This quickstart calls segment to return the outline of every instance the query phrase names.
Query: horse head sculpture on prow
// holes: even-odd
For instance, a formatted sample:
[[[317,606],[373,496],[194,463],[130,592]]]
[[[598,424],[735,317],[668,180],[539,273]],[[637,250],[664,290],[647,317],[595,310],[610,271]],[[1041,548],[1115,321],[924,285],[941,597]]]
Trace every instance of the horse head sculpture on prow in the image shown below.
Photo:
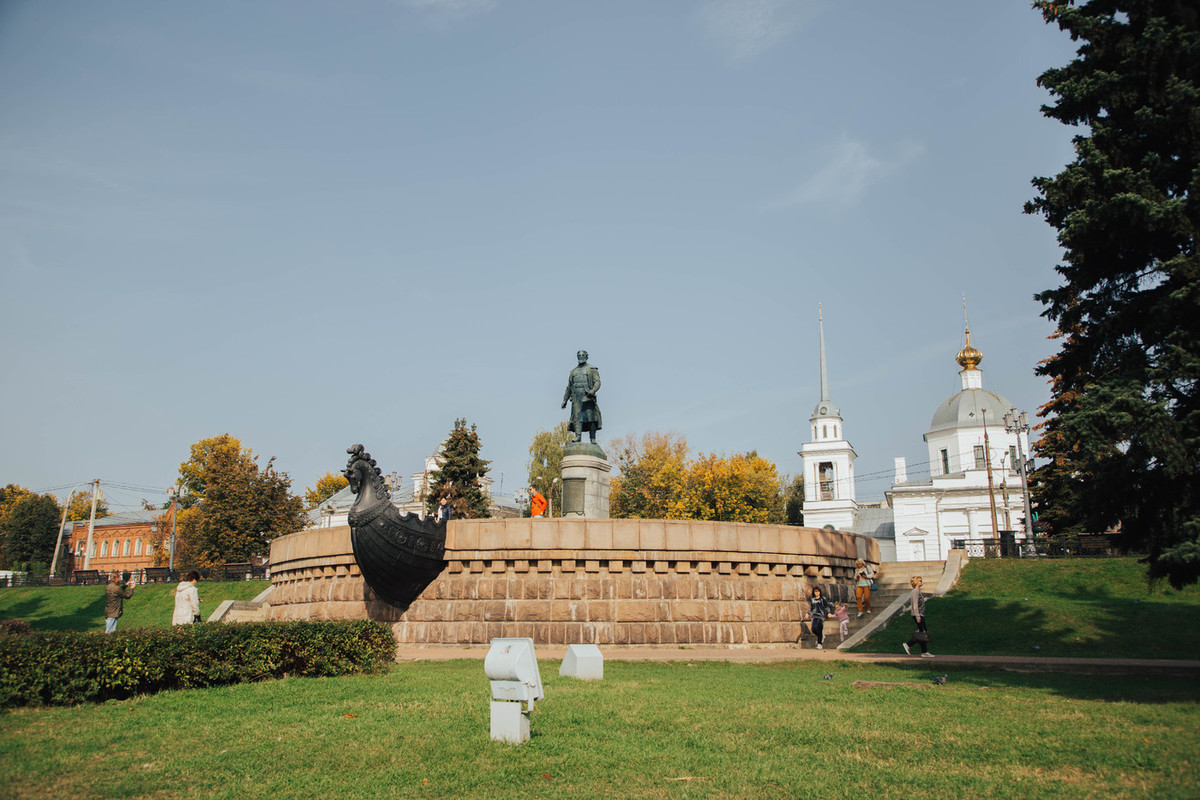
[[[445,526],[409,513],[402,514],[392,505],[390,492],[382,477],[382,471],[360,443],[346,449],[349,456],[344,473],[356,498],[348,514],[352,546],[362,577],[377,597],[397,607],[407,607],[444,568]]]
[[[359,516],[379,504],[386,504],[390,506],[390,493],[382,477],[382,472],[361,443],[346,449],[350,457],[342,474],[348,479],[351,490],[357,497],[351,509],[349,523],[354,526]]]

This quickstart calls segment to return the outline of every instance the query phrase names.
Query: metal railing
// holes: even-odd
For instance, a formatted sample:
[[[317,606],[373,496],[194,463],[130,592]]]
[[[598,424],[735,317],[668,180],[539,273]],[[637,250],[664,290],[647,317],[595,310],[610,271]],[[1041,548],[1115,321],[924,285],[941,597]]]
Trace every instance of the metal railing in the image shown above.
[[[107,583],[108,570],[87,570],[75,570],[64,577],[50,578],[46,575],[18,572],[0,576],[0,588],[32,586],[95,585]],[[264,580],[269,578],[269,566],[246,563],[234,563],[196,570],[204,581],[239,581]],[[192,568],[171,569],[167,567],[148,567],[129,571],[132,581],[138,585],[156,583],[166,583],[179,582]]]
[[[986,558],[1039,557],[1043,558],[1088,557],[1104,557],[1126,555],[1113,536],[1098,534],[1094,535],[1042,536],[1020,540],[1006,535],[1004,531],[999,538],[953,539],[952,548],[965,550],[969,558]]]

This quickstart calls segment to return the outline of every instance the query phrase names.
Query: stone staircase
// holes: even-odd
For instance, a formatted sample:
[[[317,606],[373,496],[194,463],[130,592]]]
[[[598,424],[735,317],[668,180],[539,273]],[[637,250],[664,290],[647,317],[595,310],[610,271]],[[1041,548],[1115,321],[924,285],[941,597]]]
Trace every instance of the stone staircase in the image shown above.
[[[872,614],[857,619],[852,611],[848,637],[843,644],[837,636],[833,641],[834,646],[851,647],[875,631],[885,628],[892,619],[905,611],[911,589],[910,578],[917,574],[923,578],[923,593],[929,596],[944,595],[955,583],[966,559],[965,551],[951,551],[948,561],[886,562],[880,565],[876,573],[877,591],[872,593]],[[831,644],[827,628],[826,647]]]

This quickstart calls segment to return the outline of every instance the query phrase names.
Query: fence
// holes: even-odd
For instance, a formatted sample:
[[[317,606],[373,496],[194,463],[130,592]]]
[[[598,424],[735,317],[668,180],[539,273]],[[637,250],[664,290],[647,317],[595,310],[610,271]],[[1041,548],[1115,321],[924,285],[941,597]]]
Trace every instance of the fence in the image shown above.
[[[0,587],[83,585],[93,585],[107,583],[108,572],[99,570],[75,570],[65,577],[50,578],[46,575],[37,575],[25,572],[10,572],[0,573]],[[204,581],[239,581],[264,580],[269,578],[269,568],[266,564],[237,563],[196,570]],[[171,569],[167,567],[150,567],[130,571],[132,581],[139,585],[152,583],[177,582],[192,569]]]
[[[970,558],[1048,557],[1053,558],[1076,557],[1105,557],[1125,554],[1115,541],[1115,537],[1101,534],[1042,537],[1020,540],[1001,531],[1001,538],[952,539],[952,548],[965,550]]]

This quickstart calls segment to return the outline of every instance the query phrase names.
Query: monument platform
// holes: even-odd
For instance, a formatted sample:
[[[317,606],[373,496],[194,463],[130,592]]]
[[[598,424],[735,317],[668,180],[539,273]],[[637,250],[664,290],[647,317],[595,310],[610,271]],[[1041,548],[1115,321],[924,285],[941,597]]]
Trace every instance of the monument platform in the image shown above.
[[[497,637],[531,637],[539,644],[761,644],[796,642],[811,587],[819,584],[831,600],[852,601],[855,559],[879,564],[878,544],[870,537],[813,528],[672,520],[600,519],[453,520],[447,528],[446,568],[405,611],[376,599],[359,574],[351,551],[349,527],[314,529],[275,539],[271,549],[272,590],[267,615],[273,619],[376,619],[392,625],[399,643],[406,645],[483,644]]]

